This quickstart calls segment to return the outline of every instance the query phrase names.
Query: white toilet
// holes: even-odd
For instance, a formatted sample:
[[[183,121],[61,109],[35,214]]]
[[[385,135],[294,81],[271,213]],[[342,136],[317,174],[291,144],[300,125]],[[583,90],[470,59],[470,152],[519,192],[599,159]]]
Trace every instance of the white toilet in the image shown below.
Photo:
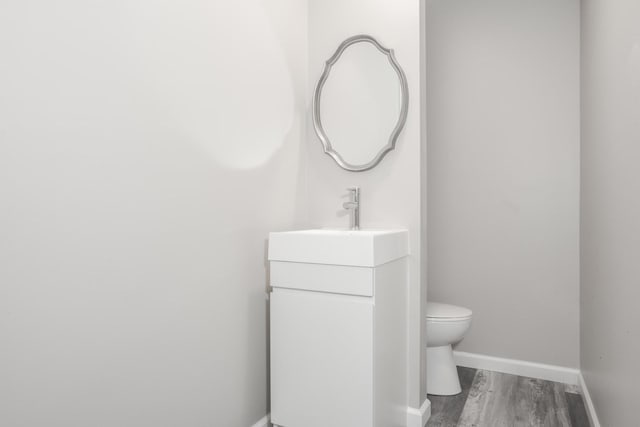
[[[461,392],[461,387],[455,363],[453,357],[452,345],[462,340],[471,323],[472,311],[466,308],[442,303],[428,302],[427,307],[426,325],[427,331],[427,393],[435,395],[454,395]]]

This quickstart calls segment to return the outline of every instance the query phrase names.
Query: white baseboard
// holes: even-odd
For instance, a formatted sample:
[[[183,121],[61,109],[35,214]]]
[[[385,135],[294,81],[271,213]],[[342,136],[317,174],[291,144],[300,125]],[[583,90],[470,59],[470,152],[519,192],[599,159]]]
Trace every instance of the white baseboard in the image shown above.
[[[601,427],[595,408],[583,376],[580,372],[579,376],[579,380],[581,391],[582,396],[585,404],[586,411],[592,427]]]
[[[504,373],[557,382],[574,385],[580,384],[580,371],[577,369],[544,364],[512,359],[509,359],[464,352],[454,351],[454,359],[457,365],[460,366]]]
[[[270,415],[268,414],[266,415],[250,427],[271,427],[270,419]]]
[[[414,408],[410,407],[407,408],[407,427],[424,427],[431,415],[431,403],[427,398],[425,400],[419,409]]]

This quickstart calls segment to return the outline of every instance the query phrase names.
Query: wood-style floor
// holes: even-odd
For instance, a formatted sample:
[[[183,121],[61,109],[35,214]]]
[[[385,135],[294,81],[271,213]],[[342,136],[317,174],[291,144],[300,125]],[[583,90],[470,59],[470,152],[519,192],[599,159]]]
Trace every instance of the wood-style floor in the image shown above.
[[[428,395],[432,405],[432,414],[426,427],[590,427],[583,400],[576,387],[559,383],[482,370],[458,367],[463,392],[455,396],[440,396]]]

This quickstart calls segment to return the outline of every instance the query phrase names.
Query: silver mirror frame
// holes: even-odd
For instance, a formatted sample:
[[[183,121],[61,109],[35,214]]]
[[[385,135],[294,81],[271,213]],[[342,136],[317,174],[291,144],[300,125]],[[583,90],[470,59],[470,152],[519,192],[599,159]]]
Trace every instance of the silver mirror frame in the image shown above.
[[[405,125],[408,113],[408,105],[409,99],[407,78],[395,57],[393,49],[388,49],[383,46],[372,36],[362,34],[350,37],[341,43],[334,54],[325,63],[323,72],[315,88],[313,104],[313,120],[315,131],[324,148],[324,152],[333,158],[340,167],[348,171],[357,172],[361,172],[369,170],[379,164],[386,154],[394,149],[397,139]],[[323,128],[320,112],[320,106],[322,90],[330,74],[331,69],[340,58],[346,49],[352,44],[367,42],[372,44],[381,52],[386,55],[391,65],[397,73],[400,82],[402,99],[400,115],[387,143],[370,162],[363,165],[353,165],[346,162],[337,151],[333,148],[329,138]]]

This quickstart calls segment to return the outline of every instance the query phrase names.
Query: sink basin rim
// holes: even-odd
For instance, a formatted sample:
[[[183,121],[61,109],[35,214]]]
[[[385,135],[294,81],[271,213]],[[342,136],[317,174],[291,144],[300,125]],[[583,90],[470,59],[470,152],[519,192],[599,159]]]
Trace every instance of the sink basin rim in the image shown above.
[[[269,240],[269,261],[297,262],[319,264],[359,266],[366,267],[374,267],[408,255],[409,251],[408,242],[408,230],[403,228],[375,229],[356,230],[332,228],[321,228],[317,229],[297,230],[270,233]]]

